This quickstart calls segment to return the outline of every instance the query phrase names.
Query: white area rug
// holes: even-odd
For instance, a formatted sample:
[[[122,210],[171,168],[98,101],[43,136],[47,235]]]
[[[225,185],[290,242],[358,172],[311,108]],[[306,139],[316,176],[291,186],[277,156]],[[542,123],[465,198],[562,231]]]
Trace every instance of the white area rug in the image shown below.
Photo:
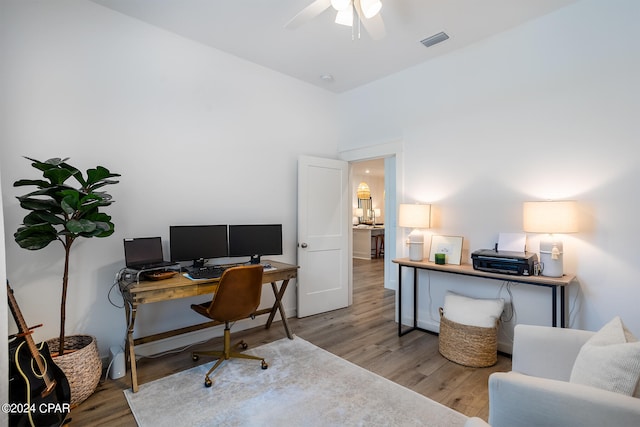
[[[268,370],[261,370],[259,361],[232,359],[223,363],[212,376],[214,382],[211,388],[204,388],[204,376],[212,362],[140,386],[138,393],[132,393],[128,388],[124,393],[138,424],[143,427],[172,426],[404,426],[463,426],[467,417],[423,396],[364,369],[296,337],[293,341],[286,338],[246,351],[265,358],[269,364]]]

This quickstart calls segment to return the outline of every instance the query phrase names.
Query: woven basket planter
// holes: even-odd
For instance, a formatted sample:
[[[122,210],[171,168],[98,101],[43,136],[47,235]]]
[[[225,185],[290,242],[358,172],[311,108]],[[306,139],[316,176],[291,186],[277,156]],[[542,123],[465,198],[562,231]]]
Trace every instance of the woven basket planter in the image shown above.
[[[102,371],[102,363],[98,352],[97,341],[95,337],[86,335],[73,335],[65,337],[65,354],[61,356],[53,355],[53,360],[60,368],[64,373],[69,383],[71,391],[71,397],[70,406],[74,408],[88,398],[96,389],[100,379]],[[59,345],[59,338],[55,338],[47,341],[48,345],[52,352],[56,352]]]
[[[495,327],[489,328],[465,325],[448,320],[443,314],[443,309],[440,307],[440,319],[439,350],[440,354],[449,360],[464,366],[475,367],[486,367],[494,365],[497,361],[497,321]]]

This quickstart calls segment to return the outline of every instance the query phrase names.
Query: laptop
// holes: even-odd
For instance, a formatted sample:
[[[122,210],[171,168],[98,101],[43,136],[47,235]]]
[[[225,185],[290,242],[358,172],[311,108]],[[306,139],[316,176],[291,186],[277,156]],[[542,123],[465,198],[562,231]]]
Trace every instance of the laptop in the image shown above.
[[[127,268],[139,270],[165,267],[175,265],[175,263],[164,260],[161,237],[147,237],[143,238],[124,238],[125,263]]]

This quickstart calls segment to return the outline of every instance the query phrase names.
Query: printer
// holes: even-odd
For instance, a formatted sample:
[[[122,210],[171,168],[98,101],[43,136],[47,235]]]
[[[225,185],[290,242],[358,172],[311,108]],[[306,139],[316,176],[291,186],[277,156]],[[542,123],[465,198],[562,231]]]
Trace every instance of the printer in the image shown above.
[[[481,249],[474,251],[471,255],[473,268],[478,270],[497,273],[519,275],[534,275],[538,264],[538,258],[536,253],[525,252],[503,251],[492,249]]]

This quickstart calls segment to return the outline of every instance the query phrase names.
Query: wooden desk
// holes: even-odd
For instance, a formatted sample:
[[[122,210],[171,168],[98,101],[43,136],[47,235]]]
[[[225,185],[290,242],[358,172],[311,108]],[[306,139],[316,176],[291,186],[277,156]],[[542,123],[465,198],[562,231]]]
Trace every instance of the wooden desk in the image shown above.
[[[565,300],[566,296],[565,288],[575,279],[575,275],[563,275],[562,277],[530,276],[505,274],[488,272],[479,270],[475,270],[471,264],[467,264],[455,265],[451,264],[439,265],[426,260],[420,261],[412,261],[407,258],[391,260],[399,265],[398,282],[398,308],[399,312],[398,335],[401,336],[414,330],[424,330],[417,326],[417,273],[418,269],[429,270],[444,273],[449,273],[526,284],[551,288],[552,294],[552,326],[557,327],[557,311],[558,307],[557,296],[558,289],[560,292],[560,299],[561,327],[565,328]],[[402,267],[406,267],[413,268],[413,326],[406,330],[402,331]]]
[[[131,372],[132,392],[138,392],[137,372],[135,354],[135,345],[155,341],[221,324],[222,322],[212,321],[135,339],[133,337],[137,310],[140,305],[207,294],[213,294],[216,290],[220,279],[191,280],[179,274],[171,278],[157,281],[144,281],[136,282],[134,273],[132,278],[128,281],[122,276],[119,281],[119,288],[125,302],[125,314],[128,327],[125,354]],[[259,310],[255,314],[256,316],[269,313],[265,327],[269,329],[275,315],[279,310],[286,334],[289,339],[293,339],[281,300],[285,292],[290,279],[296,278],[298,266],[272,261],[264,261],[271,264],[275,269],[265,271],[263,275],[263,283],[270,283],[275,297],[273,307]],[[277,285],[278,280],[282,282],[279,289]]]

